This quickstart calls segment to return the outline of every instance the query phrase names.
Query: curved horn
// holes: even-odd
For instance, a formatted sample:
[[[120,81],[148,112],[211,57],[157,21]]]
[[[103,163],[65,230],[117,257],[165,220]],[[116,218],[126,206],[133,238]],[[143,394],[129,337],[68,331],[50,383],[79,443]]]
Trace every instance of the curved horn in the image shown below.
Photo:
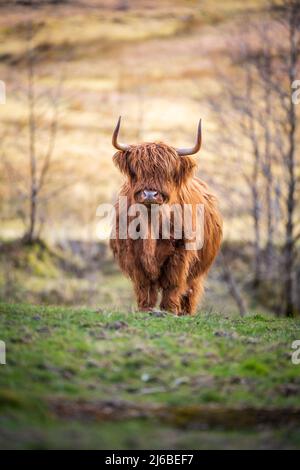
[[[121,151],[125,151],[129,149],[129,145],[118,142],[118,137],[121,121],[121,115],[118,120],[117,124],[113,133],[112,140],[112,145],[117,149]]]
[[[198,125],[198,126],[196,143],[195,143],[194,147],[190,148],[180,148],[176,149],[178,155],[181,156],[185,156],[192,155],[196,153],[200,150],[201,146],[202,139],[201,120],[201,118]]]

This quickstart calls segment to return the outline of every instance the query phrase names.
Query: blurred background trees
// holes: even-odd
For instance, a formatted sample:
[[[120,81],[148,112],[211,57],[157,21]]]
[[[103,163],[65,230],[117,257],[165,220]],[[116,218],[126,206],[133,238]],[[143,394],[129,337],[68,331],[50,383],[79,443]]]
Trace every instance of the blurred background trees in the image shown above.
[[[300,72],[300,2],[287,0],[283,2],[273,2],[269,7],[267,16],[263,19],[256,19],[246,26],[242,25],[243,31],[239,30],[228,44],[230,59],[237,75],[220,73],[220,81],[223,85],[223,100],[218,95],[211,98],[210,103],[219,125],[220,138],[228,142],[226,152],[237,152],[238,168],[242,170],[249,196],[253,238],[252,266],[252,284],[255,295],[277,295],[274,306],[287,316],[293,316],[298,310],[298,286],[296,278],[297,252],[297,242],[299,238],[299,154],[297,150],[299,118],[295,102],[292,98],[293,85]],[[239,41],[239,48],[231,47],[234,41]]]

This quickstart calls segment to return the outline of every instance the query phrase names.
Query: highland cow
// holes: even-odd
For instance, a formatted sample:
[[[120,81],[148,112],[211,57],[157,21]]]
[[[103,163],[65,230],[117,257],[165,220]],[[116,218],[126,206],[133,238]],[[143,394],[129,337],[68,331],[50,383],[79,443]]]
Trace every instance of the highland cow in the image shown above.
[[[197,138],[194,147],[187,149],[177,149],[160,142],[134,145],[121,144],[118,140],[121,117],[118,122],[113,134],[112,144],[119,151],[112,157],[115,164],[126,178],[119,195],[127,198],[126,208],[120,207],[119,199],[115,205],[116,215],[116,236],[110,240],[110,245],[122,271],[132,280],[139,310],[150,310],[154,308],[161,290],[160,309],[177,314],[194,314],[204,289],[204,280],[219,250],[222,236],[222,221],[215,196],[209,190],[206,184],[194,175],[196,164],[192,155],[198,152],[201,146],[201,119],[198,127]],[[202,205],[204,209],[203,230],[203,244],[202,248],[187,249],[187,240],[184,227],[180,238],[174,235],[174,213],[171,217],[171,229],[169,239],[163,238],[161,228],[165,211],[161,210],[159,234],[156,238],[152,236],[153,229],[150,215],[153,207],[166,208],[174,206],[181,207],[188,205],[192,208],[192,219],[194,224],[196,206]],[[131,220],[130,207],[137,203],[141,204],[147,208],[145,224],[149,229],[146,236],[140,238],[120,237],[118,229],[121,219]]]

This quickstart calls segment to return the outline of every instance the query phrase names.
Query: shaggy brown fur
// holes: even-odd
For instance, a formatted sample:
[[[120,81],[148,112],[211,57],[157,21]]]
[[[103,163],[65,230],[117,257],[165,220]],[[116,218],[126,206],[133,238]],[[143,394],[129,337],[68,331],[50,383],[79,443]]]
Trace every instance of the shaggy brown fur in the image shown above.
[[[219,250],[222,236],[222,222],[215,197],[210,193],[205,183],[193,175],[196,165],[194,158],[190,156],[179,157],[175,149],[163,143],[145,143],[135,146],[130,146],[129,150],[116,152],[113,159],[116,165],[127,178],[120,191],[120,196],[127,196],[128,206],[138,201],[139,192],[146,188],[159,192],[165,205],[180,204],[191,204],[194,209],[197,204],[204,204],[204,244],[201,250],[186,250],[185,245],[186,240],[183,233],[182,239],[178,240],[172,236],[170,240],[159,239],[154,241],[149,235],[147,239],[111,239],[110,244],[114,254],[123,272],[130,277],[133,283],[139,310],[148,310],[156,306],[159,291],[162,291],[160,308],[178,314],[193,314],[196,310],[198,302],[203,292],[204,279]],[[120,212],[118,201],[115,206],[117,214],[117,229],[119,222]]]

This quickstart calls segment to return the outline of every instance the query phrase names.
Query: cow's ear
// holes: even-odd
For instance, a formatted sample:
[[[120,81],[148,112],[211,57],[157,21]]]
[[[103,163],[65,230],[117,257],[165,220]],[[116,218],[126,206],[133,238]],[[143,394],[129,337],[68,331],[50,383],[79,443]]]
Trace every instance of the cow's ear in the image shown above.
[[[128,158],[127,152],[119,151],[113,156],[113,161],[114,163],[121,172],[122,173],[128,176],[130,176],[130,170],[128,162]]]
[[[194,171],[196,167],[196,163],[194,159],[193,158],[188,156],[183,156],[185,157],[180,157],[179,163],[179,167],[177,175],[177,181],[179,185],[180,185],[186,182],[189,178],[193,176]]]

